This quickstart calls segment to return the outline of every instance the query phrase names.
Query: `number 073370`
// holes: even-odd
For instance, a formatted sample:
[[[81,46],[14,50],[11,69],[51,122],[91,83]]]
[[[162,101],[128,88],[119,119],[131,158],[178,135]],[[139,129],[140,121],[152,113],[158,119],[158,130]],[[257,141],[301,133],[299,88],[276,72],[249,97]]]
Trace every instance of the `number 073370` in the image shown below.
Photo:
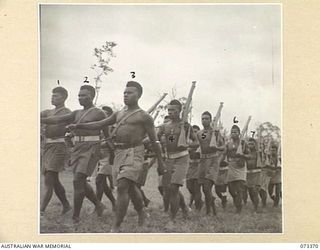
[[[305,249],[317,249],[319,248],[319,244],[315,243],[301,243],[300,246],[300,248]]]

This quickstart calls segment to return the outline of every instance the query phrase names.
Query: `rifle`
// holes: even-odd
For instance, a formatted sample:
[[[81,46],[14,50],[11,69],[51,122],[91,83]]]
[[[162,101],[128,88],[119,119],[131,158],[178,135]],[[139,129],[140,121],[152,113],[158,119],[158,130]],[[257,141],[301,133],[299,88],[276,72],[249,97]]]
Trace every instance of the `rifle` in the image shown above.
[[[196,81],[193,81],[192,84],[191,88],[189,92],[188,97],[186,101],[182,115],[181,130],[178,140],[177,146],[180,147],[186,147],[188,146],[186,140],[186,134],[184,126],[188,121],[188,116],[190,109],[192,98],[193,93],[196,85]]]
[[[247,132],[249,124],[251,120],[251,116],[249,116],[245,125],[241,132],[240,136],[240,140],[238,148],[236,152],[236,154],[243,154],[242,142],[241,144],[241,142]]]
[[[259,127],[257,130],[258,135],[257,140],[257,153],[258,151],[257,160],[257,167],[260,168],[263,166],[262,161],[261,157],[262,159],[261,153],[262,155],[261,148],[261,131]]]
[[[157,110],[153,118],[154,122],[158,116],[160,112],[160,110]]]
[[[279,141],[278,151],[277,154],[278,158],[277,163],[277,167],[281,167],[281,162],[280,164],[281,158],[281,142]]]
[[[214,118],[212,124],[213,132],[209,146],[212,147],[217,147],[217,142],[215,134],[215,131],[219,131],[218,125],[218,121],[220,120],[222,108],[223,108],[223,102],[220,102],[220,105]]]
[[[266,150],[265,149],[266,158],[265,165],[269,166],[271,165],[270,158],[270,152],[272,139],[270,137],[268,143]]]
[[[158,101],[147,110],[147,113],[151,114],[152,113],[153,113],[162,100],[167,96],[167,93],[164,93],[158,100]]]

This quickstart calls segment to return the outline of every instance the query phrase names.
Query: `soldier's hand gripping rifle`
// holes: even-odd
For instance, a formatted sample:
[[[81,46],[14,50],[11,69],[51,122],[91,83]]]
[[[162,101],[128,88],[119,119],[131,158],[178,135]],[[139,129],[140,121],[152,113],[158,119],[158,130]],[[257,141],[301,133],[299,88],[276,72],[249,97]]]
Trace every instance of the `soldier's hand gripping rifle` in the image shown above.
[[[188,147],[186,140],[185,122],[186,124],[188,121],[188,116],[190,109],[192,98],[193,93],[196,85],[196,81],[193,81],[192,84],[191,88],[189,92],[188,97],[186,101],[182,115],[181,130],[178,140],[177,146],[180,147]]]
[[[223,102],[220,102],[220,104],[216,114],[212,122],[213,133],[211,139],[209,146],[212,147],[217,147],[217,140],[215,134],[216,131],[219,131],[218,125],[218,121],[220,120],[222,108],[223,108]]]
[[[237,154],[241,154],[239,155],[243,154],[243,150],[241,141],[243,140],[246,133],[247,133],[249,124],[251,120],[251,116],[249,116],[245,125],[241,132],[240,137],[239,145],[237,150],[236,153]]]

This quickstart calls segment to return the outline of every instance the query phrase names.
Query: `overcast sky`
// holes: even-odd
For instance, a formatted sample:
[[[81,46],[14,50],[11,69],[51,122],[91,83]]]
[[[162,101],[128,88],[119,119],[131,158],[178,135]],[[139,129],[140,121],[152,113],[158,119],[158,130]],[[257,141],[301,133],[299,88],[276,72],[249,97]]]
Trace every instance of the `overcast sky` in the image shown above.
[[[201,112],[208,110],[214,115],[221,101],[225,103],[222,112],[222,121],[228,130],[232,125],[234,116],[238,117],[240,128],[244,124],[248,116],[252,115],[251,130],[259,123],[267,121],[281,127],[281,88],[282,84],[281,67],[281,5],[41,5],[40,32],[41,36],[40,57],[41,61],[40,90],[41,110],[51,108],[50,99],[51,91],[57,84],[57,78],[70,93],[66,105],[73,110],[80,108],[77,98],[79,87],[83,84],[84,76],[88,76],[92,85],[95,73],[90,67],[96,60],[93,54],[93,48],[102,46],[106,40],[118,43],[114,50],[117,56],[111,59],[110,65],[115,71],[104,77],[98,104],[123,103],[122,98],[125,83],[131,79],[130,71],[135,71],[136,75],[134,79],[143,85],[144,93],[140,102],[142,108],[148,109],[163,92],[170,92],[166,100],[169,101],[172,88],[176,88],[178,97],[187,96],[192,81],[197,81],[193,99],[194,106],[192,123],[200,125]]]

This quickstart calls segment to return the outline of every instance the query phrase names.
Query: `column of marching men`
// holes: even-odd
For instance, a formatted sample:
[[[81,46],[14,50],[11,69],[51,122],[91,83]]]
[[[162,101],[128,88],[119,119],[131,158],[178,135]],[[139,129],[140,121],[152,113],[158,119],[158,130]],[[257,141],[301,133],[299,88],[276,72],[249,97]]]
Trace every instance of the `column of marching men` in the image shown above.
[[[125,87],[123,99],[125,107],[119,111],[114,112],[110,107],[105,106],[100,109],[94,106],[95,90],[91,85],[82,85],[78,94],[79,104],[84,108],[73,111],[64,106],[69,93],[61,85],[53,89],[51,102],[55,109],[41,111],[41,167],[44,178],[44,188],[41,192],[40,212],[43,217],[54,192],[61,202],[63,215],[73,210],[72,220],[76,223],[80,223],[80,213],[83,201],[86,197],[93,204],[98,217],[102,216],[106,207],[101,201],[104,193],[108,198],[115,214],[111,232],[120,232],[120,227],[131,201],[138,214],[138,225],[142,226],[150,215],[145,211],[150,202],[143,190],[150,167],[156,166],[159,177],[158,189],[163,200],[164,212],[169,213],[169,223],[174,224],[180,209],[184,218],[190,217],[191,208],[200,213],[204,209],[207,215],[217,216],[216,199],[213,194],[214,190],[224,211],[229,203],[227,189],[231,196],[236,213],[241,214],[243,203],[247,203],[248,193],[252,203],[252,212],[257,213],[262,212],[259,203],[265,208],[268,195],[273,201],[273,205],[278,207],[281,197],[281,162],[279,142],[269,140],[266,147],[258,129],[256,138],[243,136],[247,133],[249,119],[242,131],[235,123],[231,128],[230,136],[226,136],[218,125],[223,104],[222,102],[214,118],[209,111],[204,111],[201,116],[202,129],[196,125],[187,123],[195,82],[193,83],[184,107],[178,100],[171,100],[167,106],[168,114],[161,125],[155,128],[152,114],[165,95],[160,98],[149,110],[145,111],[139,107],[138,102],[144,90],[138,82],[129,81]],[[73,206],[67,199],[65,190],[59,178],[59,173],[63,170],[67,158],[73,172]],[[186,202],[181,189],[185,182],[191,198]],[[87,180],[96,171],[95,183],[95,191]],[[117,194],[114,198],[115,185]]]

